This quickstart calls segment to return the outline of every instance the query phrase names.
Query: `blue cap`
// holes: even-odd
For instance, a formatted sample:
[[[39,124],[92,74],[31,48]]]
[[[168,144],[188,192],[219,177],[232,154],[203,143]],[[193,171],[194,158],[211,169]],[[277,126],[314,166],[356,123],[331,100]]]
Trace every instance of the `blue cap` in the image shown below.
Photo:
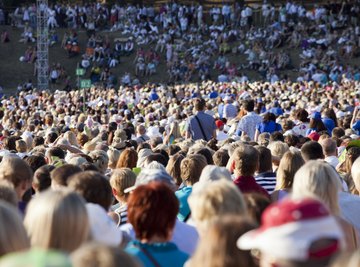
[[[321,113],[319,112],[313,112],[309,117],[309,118],[317,120],[321,120]]]

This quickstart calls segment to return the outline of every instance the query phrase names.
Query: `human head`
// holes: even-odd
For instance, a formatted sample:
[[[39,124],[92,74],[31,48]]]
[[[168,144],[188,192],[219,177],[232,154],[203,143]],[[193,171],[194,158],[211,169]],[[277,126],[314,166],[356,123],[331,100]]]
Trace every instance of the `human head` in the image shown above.
[[[121,153],[119,150],[114,148],[110,147],[107,153],[109,159],[108,166],[111,169],[115,169],[119,158]]]
[[[191,211],[191,216],[201,234],[207,228],[209,223],[215,218],[230,214],[237,215],[246,215],[246,205],[241,193],[232,182],[224,179],[219,180],[204,184],[199,184],[193,188],[193,190],[188,200]]]
[[[66,190],[56,190],[52,191],[48,190],[40,194],[31,200],[28,206],[24,221],[24,224],[28,234],[30,237],[32,246],[44,249],[55,249],[70,253],[79,247],[84,242],[88,239],[89,233],[89,223],[84,201],[80,196],[73,192]]]
[[[213,165],[207,165],[202,171],[199,179],[199,183],[203,183],[210,182],[222,179],[226,179],[227,180],[232,181],[230,172],[224,167],[220,167]]]
[[[104,208],[107,212],[111,204],[112,198],[112,190],[109,182],[107,178],[102,174],[96,171],[83,171],[85,172],[80,172],[73,175],[69,177],[68,183],[68,187],[82,196],[88,203],[92,203],[97,204]]]
[[[93,164],[98,168],[99,172],[100,172],[103,174],[106,172],[108,165],[109,160],[108,156],[106,152],[102,150],[93,150],[89,155],[92,159],[93,160]]]
[[[52,164],[53,163],[57,160],[63,160],[65,158],[65,154],[64,150],[63,150],[59,147],[51,147],[51,148],[47,150],[46,155],[47,160],[48,164]]]
[[[189,155],[182,160],[180,165],[181,173],[181,177],[184,183],[188,185],[194,185],[199,180],[201,173],[203,169],[207,164],[206,160],[204,156],[197,154],[198,155],[193,154],[195,155]]]
[[[300,152],[289,151],[284,154],[284,155],[280,162],[279,167],[276,174],[276,189],[280,190],[281,189],[291,189],[293,184],[295,174],[301,167],[305,163],[300,153]]]
[[[137,239],[144,242],[149,242],[154,237],[158,237],[164,239],[164,241],[170,240],[173,229],[175,225],[176,217],[179,210],[179,203],[174,193],[166,184],[159,182],[151,182],[148,184],[138,186],[130,195],[128,201],[128,220],[134,228]]]
[[[327,139],[324,139],[319,142],[322,147],[324,156],[326,157],[331,156],[337,156],[337,145],[336,141],[330,138],[325,138]]]
[[[220,167],[226,167],[226,166],[228,162],[230,157],[229,156],[228,151],[227,151],[223,149],[219,149],[214,153],[212,159],[213,157],[214,164]]]
[[[196,98],[195,100],[194,98],[194,106],[196,111],[203,111],[205,109],[206,103],[204,99],[200,98]]]
[[[119,158],[117,163],[116,168],[128,168],[132,169],[136,167],[138,159],[138,155],[136,151],[134,149],[130,148],[126,148],[121,154]]]
[[[31,155],[27,157],[24,160],[30,167],[35,174],[35,172],[36,170],[42,166],[43,166],[47,164],[45,157],[41,155]]]
[[[0,183],[0,200],[5,202],[9,204],[15,206],[13,207],[18,207],[18,198],[15,190],[13,184],[5,180],[1,180]]]
[[[324,159],[324,156],[322,147],[318,142],[312,141],[307,141],[301,148],[301,152],[302,156],[305,161],[306,162],[310,160],[323,159]]]
[[[286,199],[271,205],[263,212],[260,228],[247,232],[238,239],[237,245],[240,249],[251,250],[255,249],[261,251],[260,260],[260,267],[272,266],[287,267],[323,267],[328,266],[331,257],[344,248],[344,236],[342,230],[334,217],[330,215],[326,207],[319,201],[312,199],[300,199],[298,200]]]
[[[189,263],[189,267],[205,266],[210,267],[222,266],[233,267],[253,267],[257,266],[249,251],[240,250],[236,248],[236,240],[245,233],[255,228],[255,225],[245,218],[238,215],[226,215],[216,219],[210,223],[208,228],[205,233],[206,238],[201,239],[196,250]]]
[[[255,105],[254,100],[250,99],[251,100],[244,100],[242,103],[242,107],[243,107],[245,111],[250,112],[254,111],[254,109]]]
[[[34,174],[32,185],[32,186],[36,193],[38,193],[47,189],[51,186],[51,182],[52,182],[50,173],[55,169],[55,167],[51,165],[44,165],[36,170]]]
[[[129,195],[129,193],[125,193],[124,190],[130,187],[134,186],[136,180],[136,176],[134,172],[127,168],[121,168],[119,169],[115,169],[112,174],[110,180],[110,184],[112,188],[112,192],[114,197],[119,201],[121,201],[126,202]]]
[[[108,246],[93,242],[84,245],[72,253],[71,257],[72,261],[73,267],[86,267],[90,266],[95,265],[99,267],[116,267],[120,266],[133,267],[139,267],[140,265],[131,256],[117,248]]]
[[[259,152],[253,147],[249,145],[240,145],[234,152],[232,158],[233,156],[234,172],[235,172],[237,176],[253,176],[258,168],[259,164]]]
[[[69,177],[73,175],[82,171],[80,167],[75,165],[70,164],[66,164],[56,168],[52,171],[50,175],[51,179],[51,185],[52,189],[56,189],[60,187],[65,187],[67,186]]]
[[[5,180],[9,182],[13,185],[15,190],[17,194],[18,199],[21,200],[25,192],[30,189],[33,177],[33,173],[31,169],[25,161],[19,158],[7,156],[8,157],[4,157],[0,164],[0,180]]]
[[[289,151],[289,148],[287,144],[281,141],[273,141],[275,142],[271,142],[268,146],[268,150],[269,148],[271,152],[273,165],[276,167],[279,165],[281,159],[286,152]]]
[[[22,222],[22,219],[18,211],[15,207],[4,201],[0,199],[0,221],[1,225],[0,230],[0,257],[1,257],[8,253],[24,250],[30,248],[30,242],[27,236],[27,234]]]
[[[244,198],[246,205],[247,208],[247,212],[249,216],[256,224],[260,225],[261,221],[261,217],[264,211],[271,203],[268,197],[266,197],[263,195],[256,193],[246,193],[245,195],[244,193]]]
[[[27,145],[25,141],[21,139],[20,139],[16,141],[16,151],[22,153],[28,152],[27,151]]]
[[[166,167],[166,171],[168,172],[170,176],[174,178],[177,185],[180,186],[182,182],[181,175],[181,170],[180,168],[182,160],[185,158],[182,154],[178,153],[170,157],[168,163]]]
[[[323,161],[317,160],[312,160],[304,164],[296,173],[294,179],[292,194],[293,198],[296,199],[307,197],[316,198],[320,199],[328,208],[332,214],[337,215],[339,214],[338,194],[341,189],[341,184],[339,176],[332,166],[327,163]]]
[[[258,173],[271,172],[272,172],[272,158],[271,151],[267,148],[263,146],[257,146],[255,147],[259,154],[259,162]]]

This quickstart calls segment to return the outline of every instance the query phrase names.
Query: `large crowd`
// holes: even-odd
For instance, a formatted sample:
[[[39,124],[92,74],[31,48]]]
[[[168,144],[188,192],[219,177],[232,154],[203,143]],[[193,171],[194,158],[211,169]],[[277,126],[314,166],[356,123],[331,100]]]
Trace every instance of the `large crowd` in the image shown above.
[[[257,72],[256,79],[273,82],[291,77],[293,81],[316,81],[324,84],[328,82],[339,82],[344,75],[358,80],[360,76],[358,66],[346,63],[359,55],[360,39],[360,22],[358,16],[360,2],[356,1],[333,1],[323,5],[305,6],[296,2],[288,1],[279,7],[265,1],[259,8],[239,4],[215,6],[206,11],[201,4],[186,5],[174,2],[163,4],[159,9],[151,6],[118,5],[108,6],[98,3],[82,5],[71,5],[57,4],[41,8],[48,14],[49,38],[49,45],[60,43],[70,57],[77,56],[81,67],[89,71],[93,84],[99,82],[109,86],[132,82],[137,83],[148,80],[153,75],[158,72],[159,64],[165,66],[167,82],[181,82],[213,80],[221,82],[238,81],[247,81],[249,73]],[[24,27],[21,42],[36,42],[36,5],[23,6],[16,9],[8,18],[14,26]],[[126,73],[116,78],[112,70],[124,62],[130,66],[132,76]],[[78,39],[79,31],[87,31],[88,40],[86,44],[80,43]],[[60,28],[65,28],[69,31],[61,38],[56,31]],[[132,54],[136,54],[135,60],[130,64],[126,58]],[[35,63],[36,57],[30,58],[30,62]]]
[[[105,50],[97,39],[97,31],[111,23],[112,30],[127,31],[133,38],[119,39],[119,53],[129,53],[120,49],[123,42],[139,46],[139,41],[153,43],[155,53],[166,53],[168,68],[176,71],[177,65],[194,63],[194,72],[205,76],[198,83],[159,84],[135,82],[127,72],[119,86],[96,83],[89,89],[73,90],[41,91],[33,88],[30,82],[11,96],[2,96],[0,107],[0,267],[32,266],[73,267],[93,266],[162,267],[168,266],[213,267],[360,267],[359,249],[360,221],[360,91],[360,71],[341,64],[341,48],[357,41],[356,32],[349,29],[358,27],[358,18],[352,13],[358,6],[349,2],[317,6],[311,13],[294,3],[290,2],[279,9],[279,18],[275,18],[274,6],[265,3],[262,8],[264,28],[253,28],[251,7],[239,9],[225,5],[210,10],[212,25],[204,24],[201,6],[188,7],[177,4],[166,5],[159,12],[148,8],[115,6],[108,10],[99,5],[81,7],[57,5],[48,9],[50,27],[88,27],[89,43],[94,42],[83,59],[99,71],[100,78],[92,75],[92,79],[106,80]],[[247,43],[238,48],[252,58],[245,67],[260,71],[268,64],[273,70],[264,71],[267,81],[250,82],[245,75],[230,75],[225,53],[221,53],[215,63],[209,61],[209,56],[221,49],[227,52],[230,36],[237,38],[244,33]],[[278,64],[286,60],[286,53],[273,54],[269,63],[253,60],[263,52],[275,51],[286,39],[295,47],[305,45],[303,68],[312,67],[300,73],[297,81],[277,78]],[[152,75],[146,64],[157,58],[139,48],[134,62],[138,75]],[[206,68],[197,68],[202,64],[223,69],[218,81],[207,80]],[[65,37],[64,46],[76,46],[76,30]],[[330,33],[335,35],[334,40],[315,45],[321,38]],[[195,31],[196,26],[210,38],[205,40]],[[185,81],[191,74],[184,72],[177,81]],[[190,47],[194,48],[188,56],[179,56]],[[307,44],[293,41],[308,36]],[[332,48],[336,54],[326,55]],[[291,34],[284,38],[284,29]],[[339,37],[349,39],[339,43]],[[30,25],[32,15],[28,12]]]

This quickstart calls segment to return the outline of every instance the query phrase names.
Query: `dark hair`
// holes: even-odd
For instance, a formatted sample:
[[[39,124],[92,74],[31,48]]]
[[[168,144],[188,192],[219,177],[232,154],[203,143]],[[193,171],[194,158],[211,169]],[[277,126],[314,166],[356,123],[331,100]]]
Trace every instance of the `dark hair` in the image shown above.
[[[244,100],[242,103],[243,108],[247,111],[250,112],[254,111],[254,107],[255,105],[254,100],[250,99],[252,100]]]
[[[63,150],[59,147],[53,147],[48,150],[48,156],[49,158],[54,157],[58,157],[59,159],[63,159],[65,158],[65,154],[64,150]]]
[[[80,194],[88,203],[94,203],[99,205],[103,207],[107,212],[112,202],[112,190],[109,182],[107,178],[99,172],[93,171],[83,171],[85,172],[80,172],[73,175],[69,177],[68,182],[68,187],[72,189],[76,192]]]
[[[38,145],[43,145],[45,142],[44,138],[40,136],[35,136],[33,139],[32,145],[34,146],[32,147],[40,146]]]
[[[206,160],[208,165],[214,165],[214,163],[211,152],[210,151],[208,148],[204,147],[205,148],[201,148],[197,150],[196,150],[194,154],[199,154],[204,156]]]
[[[49,143],[54,143],[58,137],[58,134],[54,132],[50,132],[47,136],[47,141],[48,139]]]
[[[201,111],[204,110],[204,109],[206,105],[206,103],[204,99],[200,98],[196,98],[194,101],[194,106],[197,111]]]
[[[6,137],[3,142],[4,142],[4,148],[10,151],[16,151],[16,141],[21,138],[14,136],[8,136],[10,137]]]
[[[221,167],[226,167],[227,164],[229,160],[229,155],[227,151],[223,149],[220,149],[214,153],[212,157],[215,165]]]
[[[301,154],[305,161],[320,159],[323,159],[324,157],[322,146],[317,142],[313,141],[307,141],[301,148]]]
[[[25,162],[29,165],[33,172],[34,172],[41,167],[47,164],[45,157],[38,155],[32,155],[25,158],[24,159]]]
[[[282,133],[280,132],[273,132],[270,136],[270,142],[272,142],[279,141],[284,142],[284,137]]]
[[[150,155],[146,157],[146,160],[147,164],[148,164],[155,161],[156,162],[160,163],[161,164],[165,167],[167,166],[168,159],[167,161],[163,154],[157,153],[153,153],[155,154],[150,154]]]
[[[50,173],[55,169],[55,167],[51,165],[46,165],[42,166],[35,171],[33,178],[33,183],[37,185],[37,189],[39,192],[43,191],[47,189],[51,186],[51,177]]]
[[[268,112],[264,114],[263,118],[263,122],[266,122],[264,123],[271,121],[275,122],[276,121],[276,117],[275,114]]]
[[[340,138],[345,135],[345,133],[344,129],[339,127],[335,127],[332,131],[332,136],[335,137]]]
[[[308,112],[304,109],[298,109],[295,114],[295,117],[302,122],[307,122],[309,121],[308,116],[309,116]]]
[[[168,238],[169,231],[170,231],[174,228],[177,214],[179,210],[179,202],[173,191],[165,184],[158,182],[151,182],[151,183],[137,187],[130,195],[128,201],[128,219],[134,228],[137,239],[149,239],[156,235],[164,238]]]
[[[264,211],[271,203],[269,199],[263,195],[256,193],[246,193],[248,194],[244,194],[244,199],[246,203],[248,212],[248,216],[249,214],[251,216],[249,217],[259,225],[261,224],[261,218],[262,214]]]
[[[298,136],[292,134],[288,134],[290,135],[285,136],[285,140],[284,140],[286,144],[288,144],[289,147],[294,146],[292,147],[297,147],[298,143],[299,145],[300,140]]]
[[[51,180],[55,182],[56,184],[64,186],[67,186],[69,177],[72,175],[73,175],[82,171],[80,167],[75,165],[70,164],[66,164],[54,169],[51,173]]]
[[[167,150],[161,149],[156,149],[152,152],[157,153],[161,154],[165,159],[165,161],[163,162],[159,162],[162,163],[166,163],[165,165],[163,164],[165,166],[167,165],[169,158],[169,156],[167,152],[165,151]]]
[[[321,119],[310,119],[309,128],[312,128],[316,130],[316,132],[327,131],[327,129],[325,125],[324,124]]]
[[[270,149],[269,149],[264,146],[255,146],[256,149],[259,153],[259,163],[258,172],[261,173],[265,172],[272,171],[272,157]]]
[[[181,151],[181,148],[177,145],[173,144],[169,146],[168,149],[168,155],[171,156],[175,154],[180,151]]]

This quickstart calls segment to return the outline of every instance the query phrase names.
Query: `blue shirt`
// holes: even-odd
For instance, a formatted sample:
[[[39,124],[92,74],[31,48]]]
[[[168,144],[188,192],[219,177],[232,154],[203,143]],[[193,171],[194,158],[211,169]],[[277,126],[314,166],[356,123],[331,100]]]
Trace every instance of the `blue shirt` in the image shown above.
[[[282,129],[280,124],[277,123],[273,121],[267,121],[269,122],[264,122],[260,123],[260,124],[257,129],[260,133],[269,132],[267,133],[272,133],[276,131],[280,131]]]
[[[175,194],[179,201],[179,212],[177,216],[180,221],[184,222],[186,218],[190,214],[190,210],[188,202],[188,198],[190,195],[192,191],[192,187],[190,186],[186,186],[175,192]]]
[[[352,129],[358,133],[360,132],[360,120],[358,120],[353,124]]]
[[[322,121],[325,126],[326,127],[329,134],[331,136],[332,131],[335,127],[335,122],[330,118],[325,117],[321,119],[323,120]]]
[[[136,240],[130,242],[125,249],[125,252],[136,257],[141,262],[144,267],[156,267],[149,258],[139,247],[148,252],[160,266],[164,267],[168,266],[175,267],[183,267],[185,263],[189,258],[188,254],[185,253],[179,250],[175,244],[171,242],[159,243],[142,243]]]
[[[194,116],[190,117],[187,124],[187,131],[189,131],[192,138],[194,140],[205,139],[203,140],[209,141],[213,136],[214,130],[216,130],[215,120],[212,116],[207,114],[202,111],[199,111],[195,116],[199,119],[197,120]],[[200,123],[204,132],[205,136],[203,134],[200,127],[198,120],[200,121]]]

